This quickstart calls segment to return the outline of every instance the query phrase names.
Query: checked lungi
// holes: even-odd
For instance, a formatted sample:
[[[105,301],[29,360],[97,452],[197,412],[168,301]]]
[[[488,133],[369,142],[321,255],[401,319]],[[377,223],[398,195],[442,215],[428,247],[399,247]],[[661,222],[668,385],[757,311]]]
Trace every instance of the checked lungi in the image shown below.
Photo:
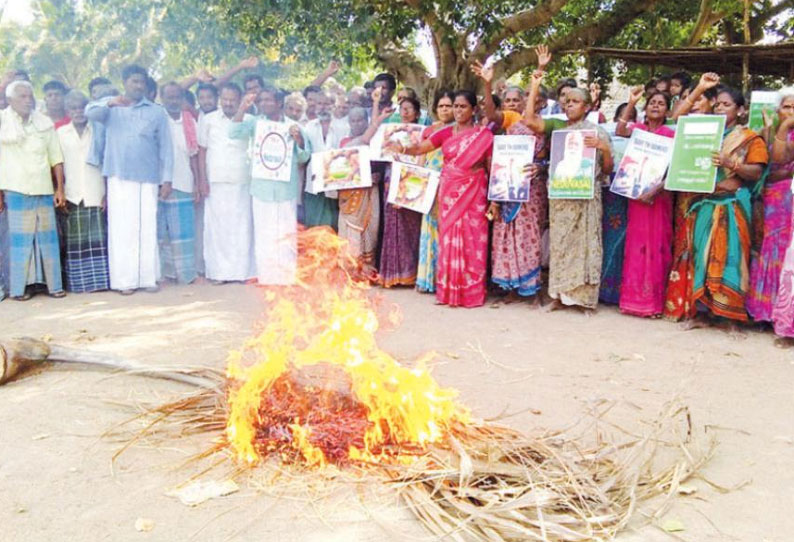
[[[87,207],[81,202],[78,206],[68,201],[65,231],[65,258],[64,265],[67,291],[80,293],[107,290],[111,287],[108,266],[107,221],[105,212],[98,206]]]
[[[158,238],[162,268],[162,276],[186,284],[196,279],[197,275],[195,252],[195,214],[193,197],[191,193],[176,190],[172,190],[167,199],[158,201]]]
[[[52,195],[27,195],[7,190],[5,195],[8,217],[10,252],[9,292],[12,297],[24,296],[26,286],[32,284],[46,283],[49,293],[56,293],[62,291],[61,265],[56,221]]]
[[[9,289],[8,278],[9,280],[9,263],[10,255],[8,235],[8,213],[3,210],[0,214],[0,301],[8,295]]]

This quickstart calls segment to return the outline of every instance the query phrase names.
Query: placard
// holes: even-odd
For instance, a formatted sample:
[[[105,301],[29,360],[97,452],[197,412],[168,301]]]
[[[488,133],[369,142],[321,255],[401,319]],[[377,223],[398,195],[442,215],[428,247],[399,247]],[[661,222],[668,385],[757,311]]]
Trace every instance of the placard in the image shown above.
[[[594,195],[596,149],[584,146],[585,137],[597,135],[594,130],[555,130],[552,135],[550,160],[549,199],[592,199]]]
[[[764,127],[763,114],[764,110],[776,120],[777,114],[776,107],[779,94],[777,91],[751,91],[748,126],[752,130],[758,132]]]
[[[396,161],[409,164],[418,165],[422,163],[423,157],[419,156],[411,156],[396,153],[389,149],[385,148],[388,143],[399,143],[406,147],[413,145],[417,145],[421,141],[423,131],[428,127],[417,124],[395,123],[393,124],[382,124],[377,131],[370,143],[372,160],[389,161]]]
[[[357,146],[338,149],[333,149],[312,154],[312,171],[314,172],[313,193],[356,188],[363,188],[372,186],[369,147],[365,146]]]
[[[289,125],[285,123],[266,120],[257,120],[255,131],[252,165],[252,177],[255,178],[283,182],[291,181],[292,159],[294,141],[289,132]]]
[[[488,199],[492,201],[509,202],[529,202],[531,180],[530,175],[524,168],[533,162],[536,140],[535,136],[527,135],[502,135],[494,137],[493,150],[490,173]]]
[[[720,150],[722,142],[725,124],[725,115],[689,115],[678,118],[670,167],[665,182],[665,190],[703,193],[713,193],[716,185],[717,167],[712,164],[712,153]]]
[[[391,173],[387,198],[388,203],[424,214],[429,213],[433,205],[438,188],[440,176],[439,172],[426,168],[393,161],[391,168]]]
[[[669,165],[674,139],[642,130],[636,129],[633,132],[616,172],[610,188],[611,192],[632,199],[637,199],[655,190],[663,184],[666,171]]]

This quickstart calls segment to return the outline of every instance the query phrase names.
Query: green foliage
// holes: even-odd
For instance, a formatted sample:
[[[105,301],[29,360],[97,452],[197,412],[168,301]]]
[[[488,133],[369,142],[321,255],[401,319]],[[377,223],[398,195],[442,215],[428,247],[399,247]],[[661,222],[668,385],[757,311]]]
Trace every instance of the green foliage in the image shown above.
[[[84,86],[90,78],[101,74],[117,80],[122,65],[134,61],[151,68],[158,80],[179,78],[205,67],[215,74],[252,53],[266,60],[261,72],[270,81],[287,88],[299,88],[312,80],[331,58],[341,61],[344,69],[335,78],[347,86],[361,83],[383,66],[404,78],[412,73],[420,85],[469,85],[475,82],[467,69],[472,56],[507,66],[499,75],[526,78],[533,68],[534,55],[522,54],[538,44],[548,43],[556,54],[546,81],[550,83],[589,68],[592,78],[606,84],[615,72],[627,83],[643,83],[652,74],[649,67],[624,66],[619,62],[559,54],[561,50],[601,46],[642,49],[684,46],[697,34],[702,44],[733,42],[742,38],[742,3],[738,0],[704,0],[689,2],[658,0],[293,0],[33,0],[37,15],[30,26],[6,25],[0,32],[0,68],[25,67],[37,84],[54,77],[74,86]],[[794,25],[784,8],[794,8],[794,0],[754,0],[751,17],[753,41],[763,36],[790,36]],[[438,82],[428,81],[415,57],[415,35],[421,29],[432,31],[435,53],[444,60]],[[529,17],[530,22],[506,32],[502,22],[517,13],[541,6],[554,9],[548,20]],[[703,32],[693,34],[702,8],[715,22],[701,27]]]

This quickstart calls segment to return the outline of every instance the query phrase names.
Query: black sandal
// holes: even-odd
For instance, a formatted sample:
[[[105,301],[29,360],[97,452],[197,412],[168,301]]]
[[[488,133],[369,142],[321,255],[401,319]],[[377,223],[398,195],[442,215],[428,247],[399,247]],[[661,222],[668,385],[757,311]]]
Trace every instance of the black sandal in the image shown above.
[[[60,291],[47,294],[52,298],[62,298],[66,296],[66,292],[63,290]]]
[[[26,301],[32,298],[33,295],[29,292],[27,292],[20,296],[13,296],[10,298],[16,301]]]

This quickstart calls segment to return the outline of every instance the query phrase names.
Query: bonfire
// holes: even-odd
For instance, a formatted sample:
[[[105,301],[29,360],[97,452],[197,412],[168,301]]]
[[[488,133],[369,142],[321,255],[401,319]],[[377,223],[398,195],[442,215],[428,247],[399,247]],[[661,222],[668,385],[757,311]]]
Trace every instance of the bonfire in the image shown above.
[[[145,429],[127,442],[125,449],[142,437],[202,434],[215,439],[204,457],[218,453],[241,474],[274,462],[321,476],[329,470],[351,470],[373,474],[396,488],[415,515],[432,533],[456,540],[504,541],[537,540],[550,542],[608,540],[627,525],[642,502],[661,495],[674,496],[681,482],[694,475],[711,453],[696,446],[687,409],[672,403],[651,425],[645,435],[627,435],[622,442],[606,442],[600,432],[591,444],[561,432],[529,437],[498,423],[480,421],[459,401],[457,391],[440,386],[428,368],[431,354],[406,367],[378,346],[375,335],[382,322],[395,323],[399,318],[374,295],[343,240],[324,227],[299,232],[297,285],[266,290],[267,318],[255,335],[229,355],[225,374],[204,370],[199,376],[171,369],[147,373],[181,381],[202,388],[187,397],[146,410],[140,417],[150,418]],[[661,498],[645,516],[657,518],[670,499]],[[36,354],[40,360],[48,357],[48,352]]]

